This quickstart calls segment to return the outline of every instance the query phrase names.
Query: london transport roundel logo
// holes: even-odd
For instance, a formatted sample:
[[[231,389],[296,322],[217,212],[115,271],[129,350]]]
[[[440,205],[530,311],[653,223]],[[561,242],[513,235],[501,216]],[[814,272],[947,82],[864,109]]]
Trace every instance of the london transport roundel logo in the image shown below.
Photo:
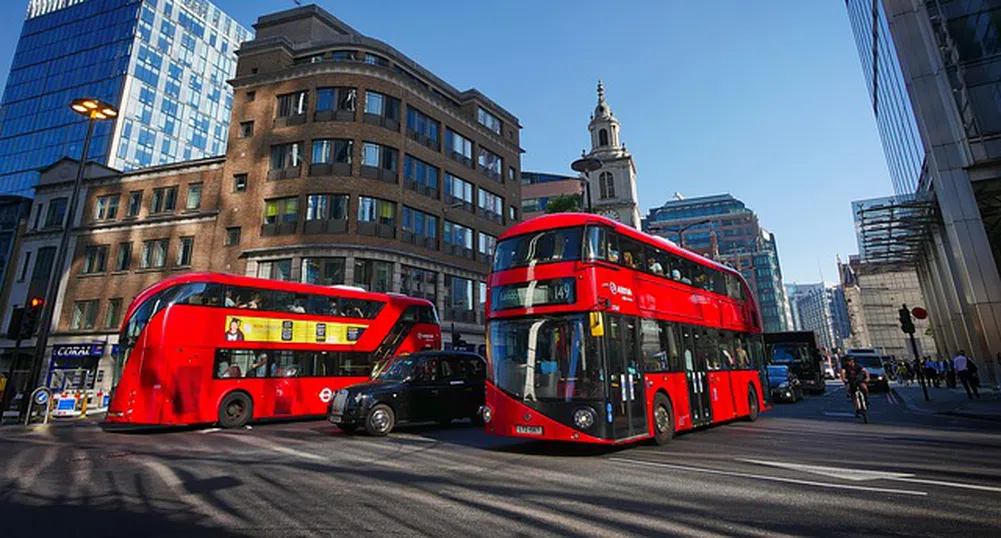
[[[613,282],[609,282],[609,289],[610,293],[614,295],[617,293],[618,289],[617,285]]]
[[[324,404],[330,401],[332,396],[332,392],[330,388],[324,387],[319,394],[320,399]]]

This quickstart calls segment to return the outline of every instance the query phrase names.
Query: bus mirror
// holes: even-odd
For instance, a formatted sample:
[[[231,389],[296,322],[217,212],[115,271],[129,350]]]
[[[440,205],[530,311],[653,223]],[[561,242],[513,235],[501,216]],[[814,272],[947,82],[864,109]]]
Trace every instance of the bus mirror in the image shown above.
[[[590,312],[590,332],[592,337],[604,337],[604,330],[602,317],[599,312]]]

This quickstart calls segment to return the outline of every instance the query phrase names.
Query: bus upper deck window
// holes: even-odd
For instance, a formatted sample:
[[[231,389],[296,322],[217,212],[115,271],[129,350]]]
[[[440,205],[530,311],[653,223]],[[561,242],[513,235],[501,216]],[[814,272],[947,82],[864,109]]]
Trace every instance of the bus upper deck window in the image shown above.
[[[604,228],[598,227],[589,227],[587,230],[586,251],[585,255],[586,259],[592,260],[599,259],[603,260],[608,258],[607,257],[606,232]]]

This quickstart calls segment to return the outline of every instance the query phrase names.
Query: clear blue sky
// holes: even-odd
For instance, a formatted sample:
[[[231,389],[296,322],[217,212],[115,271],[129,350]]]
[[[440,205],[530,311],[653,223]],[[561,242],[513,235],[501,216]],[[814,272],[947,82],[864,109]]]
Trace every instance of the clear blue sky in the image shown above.
[[[316,0],[320,5],[362,32],[387,42],[460,89],[474,86],[519,117],[522,123],[523,169],[568,173],[568,165],[588,142],[586,126],[596,100],[595,82],[602,77],[611,108],[622,123],[622,136],[637,163],[641,212],[662,203],[678,191],[689,197],[728,192],[743,200],[777,236],[785,282],[805,282],[836,279],[835,255],[856,252],[850,201],[893,193],[842,0],[720,0],[712,2],[649,0],[602,1],[586,0],[508,0],[504,2],[414,2],[410,0]],[[0,77],[5,81],[27,0],[0,1]],[[216,4],[249,27],[259,15],[294,6],[293,0],[216,0]]]

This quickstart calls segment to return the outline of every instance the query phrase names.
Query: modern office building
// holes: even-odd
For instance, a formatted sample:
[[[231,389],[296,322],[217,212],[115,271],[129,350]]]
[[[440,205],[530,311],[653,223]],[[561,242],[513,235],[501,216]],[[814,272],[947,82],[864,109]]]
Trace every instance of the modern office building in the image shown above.
[[[579,177],[547,173],[525,171],[521,172],[521,220],[527,220],[544,214],[550,201],[565,196],[574,196],[581,197],[583,193],[583,187]],[[586,201],[581,200],[581,207],[585,207]]]
[[[716,259],[741,271],[758,300],[764,329],[769,332],[791,330],[792,318],[783,284],[776,241],[773,234],[760,226],[757,215],[741,201],[728,194],[684,199],[680,194],[660,207],[650,209],[643,223],[644,231],[670,239],[688,249]]]
[[[835,285],[827,288],[829,302],[832,319],[832,328],[835,340],[835,348],[848,349],[846,343],[851,337],[851,328],[844,289],[841,285]]]
[[[235,73],[237,48],[252,34],[207,0],[30,0],[0,108],[0,194],[31,196],[40,169],[64,157],[80,158],[87,121],[69,109],[69,102],[78,97],[94,97],[119,106],[118,121],[98,123],[87,158],[122,171],[224,154],[232,103],[232,89],[227,82]]]
[[[792,316],[795,321],[794,329],[798,331],[808,331],[814,333],[818,346],[825,352],[832,352],[840,346],[834,333],[832,312],[830,306],[830,299],[827,287],[822,282],[813,284],[792,284],[786,286]]]
[[[941,0],[845,0],[895,193],[904,200],[865,208],[859,216],[864,261],[903,264],[916,270],[941,353],[964,349],[978,361],[994,356],[1001,348],[1001,211],[1001,113],[997,97],[1001,84],[1001,23],[996,2],[964,2]],[[997,383],[994,361],[984,360],[987,382]]]

